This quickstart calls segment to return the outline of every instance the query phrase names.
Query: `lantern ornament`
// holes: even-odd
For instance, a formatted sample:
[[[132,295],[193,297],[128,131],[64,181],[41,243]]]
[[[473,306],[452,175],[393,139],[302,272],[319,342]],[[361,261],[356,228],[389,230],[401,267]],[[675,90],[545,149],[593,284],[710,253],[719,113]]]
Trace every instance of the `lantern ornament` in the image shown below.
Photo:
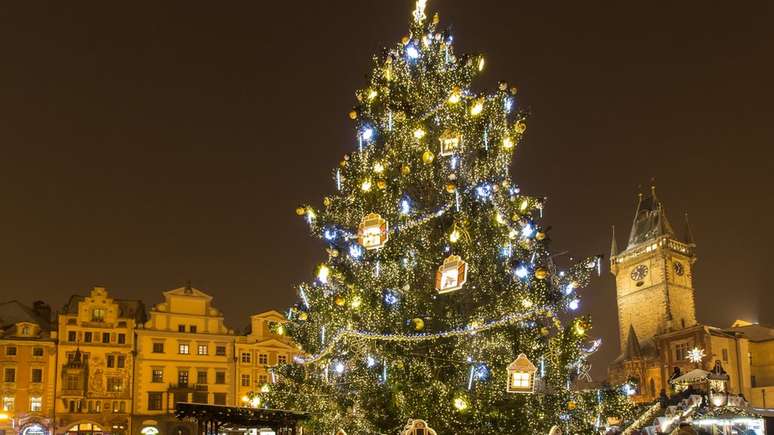
[[[408,422],[401,433],[401,435],[437,435],[436,431],[429,427],[427,423],[423,420],[415,419],[409,419]]]
[[[537,369],[535,365],[522,353],[507,367],[508,377],[507,393],[530,393],[534,392],[535,384],[535,376]]]
[[[462,260],[460,256],[453,255],[446,258],[441,266],[437,269],[435,287],[439,294],[455,291],[461,289],[464,285],[467,279],[467,263]]]
[[[458,132],[450,130],[446,130],[439,138],[440,144],[440,156],[447,156],[451,155],[460,150],[462,143],[462,134]]]
[[[358,243],[368,250],[380,249],[385,245],[389,238],[388,227],[388,222],[379,215],[380,214],[372,213],[367,215],[362,219],[358,229]]]

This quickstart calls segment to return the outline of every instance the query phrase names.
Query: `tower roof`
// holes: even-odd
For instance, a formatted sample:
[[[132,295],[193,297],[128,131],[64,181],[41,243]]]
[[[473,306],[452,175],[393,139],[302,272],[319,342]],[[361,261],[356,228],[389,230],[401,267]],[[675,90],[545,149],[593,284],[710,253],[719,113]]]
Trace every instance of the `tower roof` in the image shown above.
[[[661,236],[670,236],[674,237],[674,232],[667,218],[663,205],[656,195],[655,187],[651,187],[650,194],[646,195],[640,194],[627,248],[630,248],[643,242],[657,238]]]
[[[627,360],[642,356],[640,345],[635,331],[633,325],[630,325],[629,331],[628,333],[627,344],[623,354],[624,358]]]

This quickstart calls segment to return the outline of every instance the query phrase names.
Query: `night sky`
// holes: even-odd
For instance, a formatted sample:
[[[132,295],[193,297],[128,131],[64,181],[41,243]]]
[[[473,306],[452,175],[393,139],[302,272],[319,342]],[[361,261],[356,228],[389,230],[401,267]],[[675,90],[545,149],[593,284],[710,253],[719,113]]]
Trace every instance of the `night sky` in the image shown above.
[[[354,103],[354,91],[364,85],[372,54],[405,35],[413,1],[323,1],[135,2],[2,2],[0,15],[0,299],[46,300],[58,309],[72,293],[86,293],[94,285],[106,285],[113,296],[159,303],[162,291],[191,283],[213,295],[231,327],[242,329],[249,314],[272,308],[284,309],[296,299],[293,284],[309,279],[324,250],[293,211],[299,203],[321,204],[321,197],[335,189],[330,173],[344,154],[356,148],[348,112]],[[519,86],[520,105],[532,112],[526,137],[517,153],[512,174],[525,193],[549,196],[544,222],[552,227],[553,250],[580,256],[609,253],[611,224],[618,228],[619,245],[625,245],[639,188],[648,189],[653,177],[676,231],[682,232],[682,213],[688,210],[700,257],[694,272],[699,321],[726,327],[736,318],[774,323],[771,273],[774,119],[774,3],[767,1],[538,2],[494,0],[430,0],[429,11],[440,11],[442,24],[453,26],[457,52],[483,52],[488,66],[476,88],[491,91],[501,79]],[[593,363],[597,375],[618,350],[613,277],[605,270],[584,293],[582,309],[591,314],[605,345]]]

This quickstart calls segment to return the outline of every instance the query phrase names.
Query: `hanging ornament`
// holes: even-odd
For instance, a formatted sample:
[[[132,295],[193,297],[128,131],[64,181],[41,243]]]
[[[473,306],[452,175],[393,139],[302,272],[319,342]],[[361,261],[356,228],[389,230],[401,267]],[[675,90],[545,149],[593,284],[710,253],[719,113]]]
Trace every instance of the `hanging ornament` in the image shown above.
[[[437,435],[436,431],[429,427],[427,423],[423,420],[415,419],[409,419],[408,422],[401,433],[401,435]]]
[[[377,183],[377,189],[378,187],[381,191],[382,190],[386,189],[387,185],[387,184],[385,180],[378,180]]]
[[[425,164],[429,164],[433,162],[434,158],[434,157],[433,153],[429,150],[427,150],[423,153],[422,158],[422,159]]]
[[[526,131],[527,126],[526,125],[523,121],[516,122],[515,129],[517,133],[522,134]]]
[[[536,240],[541,241],[545,239],[546,237],[546,233],[541,231],[540,231],[536,234],[535,238]]]
[[[537,368],[523,353],[518,356],[516,360],[507,366],[508,382],[506,391],[509,393],[530,393],[534,392],[535,382],[535,375],[537,371]]]
[[[330,206],[332,202],[331,198],[326,196],[326,197],[323,198],[323,204],[325,207],[329,207]]]
[[[423,319],[419,318],[415,318],[411,320],[411,324],[415,331],[422,331],[425,327],[425,323]]]
[[[302,321],[306,321],[308,318],[308,313],[301,311],[298,315],[298,319]]]
[[[401,174],[405,176],[410,174],[411,170],[410,166],[406,164],[403,164],[401,168]]]
[[[540,267],[535,270],[535,277],[538,279],[543,280],[547,278],[549,274],[549,272],[544,268]]]
[[[567,405],[567,409],[573,411],[571,410],[575,410],[577,407],[577,406],[576,402],[571,400],[572,401],[569,401]]]
[[[358,243],[368,250],[380,249],[385,245],[389,238],[388,226],[388,222],[379,215],[375,213],[371,213],[362,218],[361,222],[358,228]]]
[[[297,207],[295,211],[298,216],[302,216],[306,214],[306,209],[303,207]]]
[[[338,297],[337,295],[334,301],[337,306],[344,306],[346,302],[346,299],[342,296],[339,295]]]
[[[353,110],[349,112],[349,118],[353,120],[357,119],[358,114],[357,111]]]
[[[447,193],[454,193],[457,189],[457,187],[455,183],[447,183],[445,187]]]
[[[462,134],[458,132],[450,130],[445,130],[439,139],[440,143],[440,156],[447,156],[451,155],[460,150],[462,143]]]
[[[460,256],[453,255],[446,258],[441,266],[437,269],[435,287],[439,294],[455,291],[461,289],[467,280],[467,263],[462,260]]]

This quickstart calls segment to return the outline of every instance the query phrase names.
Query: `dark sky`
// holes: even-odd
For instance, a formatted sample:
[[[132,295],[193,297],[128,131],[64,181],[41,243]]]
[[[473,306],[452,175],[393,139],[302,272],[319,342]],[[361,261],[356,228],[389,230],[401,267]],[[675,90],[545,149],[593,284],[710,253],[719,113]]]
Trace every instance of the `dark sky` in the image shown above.
[[[323,251],[293,210],[301,202],[319,203],[334,188],[329,172],[355,144],[347,114],[370,66],[370,55],[404,35],[413,1],[323,1],[133,2],[2,2],[0,15],[0,299],[46,299],[58,308],[71,295],[102,283],[117,297],[143,299],[149,306],[160,301],[161,292],[189,281],[214,295],[229,324],[240,329],[252,312],[285,307],[295,300],[293,284],[309,278]],[[618,226],[621,244],[630,227],[637,190],[654,178],[675,227],[680,228],[682,211],[689,211],[700,257],[695,270],[699,320],[724,327],[736,318],[774,322],[771,274],[774,120],[774,3],[767,1],[559,1],[431,0],[429,10],[440,10],[442,23],[453,26],[458,51],[485,52],[488,67],[478,89],[493,89],[499,79],[519,85],[521,104],[533,110],[526,139],[516,154],[513,176],[526,192],[550,197],[544,221],[552,226],[553,249],[583,256],[609,252],[611,224]],[[606,271],[586,292],[582,308],[592,314],[606,345],[594,364],[597,374],[618,349],[613,278]]]

